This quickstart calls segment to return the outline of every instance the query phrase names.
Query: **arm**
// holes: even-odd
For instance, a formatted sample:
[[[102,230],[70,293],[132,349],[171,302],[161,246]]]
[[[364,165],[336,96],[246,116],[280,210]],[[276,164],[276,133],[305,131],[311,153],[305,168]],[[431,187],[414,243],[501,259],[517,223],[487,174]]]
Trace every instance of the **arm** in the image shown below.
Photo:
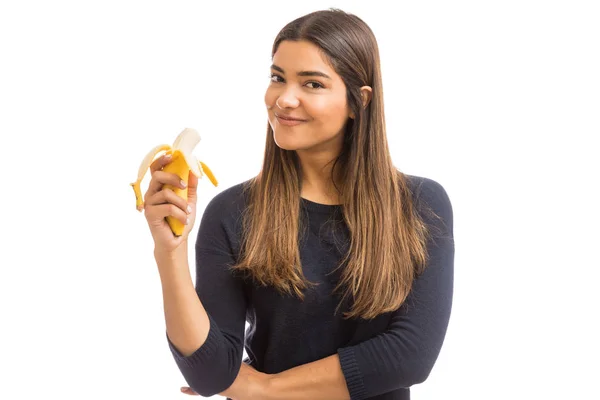
[[[236,260],[230,239],[235,235],[232,213],[231,194],[228,190],[215,196],[205,209],[199,229],[196,244],[196,279],[195,290],[192,285],[190,277],[182,272],[178,274],[168,273],[161,277],[165,294],[165,313],[168,313],[166,338],[175,361],[187,383],[195,392],[207,397],[217,394],[230,386],[238,374],[242,362],[246,307],[246,301],[241,280],[234,276],[228,268]],[[186,269],[181,267],[173,271]],[[182,266],[184,261],[180,260]]]
[[[317,361],[298,366],[280,373],[271,376],[266,382],[266,386],[263,390],[265,400],[275,400],[284,398],[287,400],[299,400],[303,399],[320,400],[349,400],[350,397],[343,372],[340,365],[339,356],[336,354]]]
[[[187,260],[187,243],[184,242],[177,254],[172,255],[155,252],[155,259],[157,263],[162,286],[164,314],[168,336],[172,342],[185,355],[191,355],[195,350],[203,345],[207,338],[210,325],[207,314],[194,289]]]
[[[423,382],[431,371],[441,349],[450,316],[453,290],[453,267],[454,261],[453,220],[452,206],[444,189],[437,182],[425,179],[420,197],[443,219],[444,223],[425,217],[425,222],[434,225],[434,237],[428,244],[430,259],[425,272],[415,280],[412,290],[403,306],[393,313],[388,329],[377,336],[356,345],[338,349],[338,354],[273,375],[266,389],[269,398],[304,399],[364,399]]]
[[[411,291],[404,304],[393,313],[388,330],[364,342],[338,350],[342,368],[353,400],[367,398],[424,382],[429,375],[440,352],[446,333],[451,311],[453,293],[454,259],[453,214],[452,205],[444,188],[438,183],[425,177],[415,203],[425,222],[431,229],[432,237],[427,244],[429,260],[425,270],[414,282]],[[442,220],[435,219],[424,213],[421,203],[428,205]]]

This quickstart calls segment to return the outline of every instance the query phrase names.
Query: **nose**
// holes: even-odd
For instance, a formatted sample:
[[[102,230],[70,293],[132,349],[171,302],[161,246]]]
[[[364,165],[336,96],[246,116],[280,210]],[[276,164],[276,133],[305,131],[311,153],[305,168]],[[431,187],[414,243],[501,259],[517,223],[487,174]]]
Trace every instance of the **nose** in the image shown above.
[[[286,86],[288,87],[283,88],[276,100],[276,104],[280,109],[291,108],[296,108],[299,104],[299,100],[290,84]]]

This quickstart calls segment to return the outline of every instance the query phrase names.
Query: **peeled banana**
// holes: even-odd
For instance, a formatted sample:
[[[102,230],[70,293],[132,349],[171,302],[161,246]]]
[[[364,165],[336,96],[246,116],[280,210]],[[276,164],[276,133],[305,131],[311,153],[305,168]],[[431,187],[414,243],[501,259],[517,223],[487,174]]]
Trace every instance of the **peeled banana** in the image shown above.
[[[158,145],[149,152],[143,160],[139,168],[137,181],[130,184],[133,188],[136,199],[136,209],[142,212],[144,204],[140,185],[148,169],[159,153],[171,154],[173,160],[163,168],[163,171],[177,174],[186,184],[184,189],[170,185],[165,185],[164,188],[169,188],[176,194],[187,201],[187,184],[190,171],[200,179],[205,174],[212,184],[216,187],[218,183],[210,169],[202,162],[197,160],[193,154],[193,150],[200,141],[200,137],[197,131],[190,128],[186,128],[176,138],[172,146],[167,144]],[[185,225],[174,217],[168,216],[166,219],[175,236],[181,236],[183,232]]]

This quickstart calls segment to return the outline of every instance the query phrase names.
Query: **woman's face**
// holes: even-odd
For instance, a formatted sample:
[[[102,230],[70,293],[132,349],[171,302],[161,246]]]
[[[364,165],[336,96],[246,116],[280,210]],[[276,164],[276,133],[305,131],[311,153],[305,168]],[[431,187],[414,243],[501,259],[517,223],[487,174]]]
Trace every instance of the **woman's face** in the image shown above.
[[[282,149],[301,151],[340,151],[343,140],[343,128],[350,114],[346,97],[346,88],[341,78],[324,59],[324,56],[316,45],[306,41],[282,41],[273,57],[273,64],[271,68],[271,80],[265,95],[265,101],[268,111],[269,123],[273,130],[275,143]]]

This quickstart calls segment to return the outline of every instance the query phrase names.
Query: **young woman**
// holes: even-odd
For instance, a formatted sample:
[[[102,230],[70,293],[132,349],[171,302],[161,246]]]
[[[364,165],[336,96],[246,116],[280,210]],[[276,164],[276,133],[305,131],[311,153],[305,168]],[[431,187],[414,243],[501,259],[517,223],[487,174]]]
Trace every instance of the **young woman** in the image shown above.
[[[386,139],[382,85],[377,42],[370,28],[359,18],[336,9],[308,14],[286,25],[276,38],[272,51],[271,81],[265,94],[268,122],[264,163],[258,176],[215,195],[203,213],[195,245],[196,277],[195,288],[188,267],[188,235],[195,221],[197,180],[190,174],[188,202],[180,199],[170,190],[161,190],[164,184],[178,185],[178,177],[160,170],[170,161],[163,157],[152,163],[152,178],[145,199],[145,213],[155,244],[154,252],[162,284],[168,345],[180,370],[190,387],[181,389],[186,393],[207,396],[218,394],[234,399],[410,399],[409,387],[426,380],[442,347],[451,311],[454,255],[452,206],[443,186],[431,179],[403,174],[393,166]],[[188,224],[182,237],[174,237],[164,219],[169,214]],[[245,347],[249,358],[241,360]]]

